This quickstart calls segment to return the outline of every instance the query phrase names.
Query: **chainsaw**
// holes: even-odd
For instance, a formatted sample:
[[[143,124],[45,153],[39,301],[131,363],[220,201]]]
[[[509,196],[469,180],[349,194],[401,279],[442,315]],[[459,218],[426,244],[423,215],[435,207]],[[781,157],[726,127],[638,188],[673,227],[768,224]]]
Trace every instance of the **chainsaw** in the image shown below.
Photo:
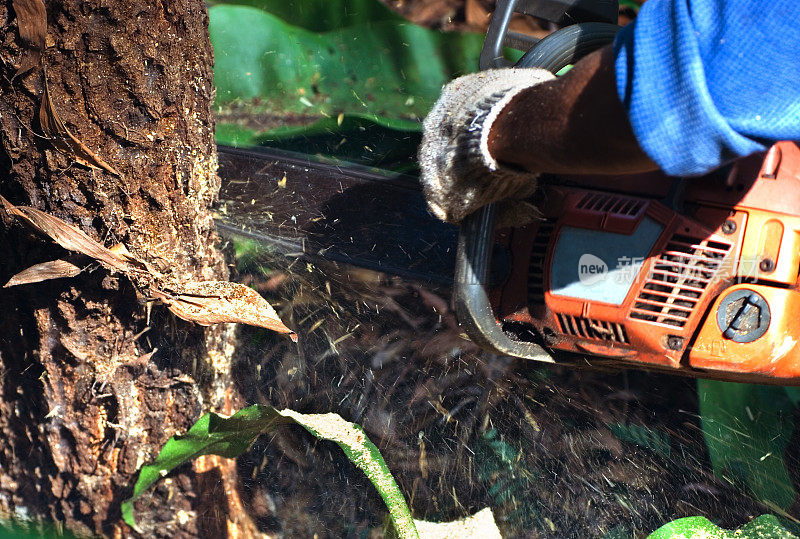
[[[314,158],[272,150],[243,150],[220,147],[221,204],[217,222],[223,235],[252,237],[288,254],[349,264],[451,287],[458,322],[473,342],[494,353],[555,364],[632,367],[727,380],[800,385],[800,149],[794,142],[780,142],[762,154],[742,159],[701,178],[673,178],[657,172],[624,176],[544,176],[533,201],[543,214],[540,221],[514,228],[495,228],[495,205],[486,206],[466,218],[458,228],[436,221],[426,210],[417,178],[356,165],[324,162]],[[615,38],[618,4],[615,0],[498,0],[480,58],[481,69],[513,65],[504,55],[509,48],[525,51],[516,66],[541,67],[556,73]],[[540,41],[508,30],[514,13],[536,16],[564,26]],[[293,178],[291,190],[276,187],[287,175]]]

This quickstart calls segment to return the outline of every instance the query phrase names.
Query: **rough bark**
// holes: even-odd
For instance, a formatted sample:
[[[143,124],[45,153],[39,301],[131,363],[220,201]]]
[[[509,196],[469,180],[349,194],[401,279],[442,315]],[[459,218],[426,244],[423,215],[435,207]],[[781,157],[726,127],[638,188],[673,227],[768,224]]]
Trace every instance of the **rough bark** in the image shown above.
[[[48,32],[43,59],[51,98],[65,124],[86,146],[119,172],[120,176],[83,166],[40,135],[38,111],[43,89],[43,71],[39,68],[13,79],[25,49],[11,1],[0,3],[0,193],[15,204],[33,206],[75,225],[107,246],[122,242],[129,250],[165,271],[188,278],[225,279],[226,268],[216,249],[210,207],[218,188],[211,108],[213,55],[207,33],[207,14],[203,0],[119,1],[60,0],[47,2]],[[0,290],[0,496],[1,513],[55,520],[76,532],[116,535],[133,533],[120,522],[119,504],[130,494],[135,472],[174,434],[186,430],[203,410],[231,408],[237,396],[225,392],[230,379],[226,360],[231,334],[229,326],[205,329],[177,320],[162,307],[142,304],[142,297],[131,283],[73,255],[72,261],[88,269],[78,277]],[[139,524],[146,536],[221,536],[245,526],[235,501],[226,498],[234,468],[220,461],[207,461],[172,476],[136,506]],[[32,264],[70,255],[3,216],[0,226],[0,284]],[[226,484],[213,495],[197,494],[199,485],[219,480]]]

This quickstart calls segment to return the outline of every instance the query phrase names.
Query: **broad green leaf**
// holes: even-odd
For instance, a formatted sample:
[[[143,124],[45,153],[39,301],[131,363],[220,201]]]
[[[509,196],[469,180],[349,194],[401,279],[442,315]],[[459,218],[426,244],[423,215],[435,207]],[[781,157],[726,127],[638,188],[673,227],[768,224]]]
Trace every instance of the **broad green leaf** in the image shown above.
[[[201,456],[210,454],[233,458],[247,450],[255,439],[263,432],[272,431],[281,421],[286,422],[276,409],[266,406],[252,406],[241,410],[229,418],[225,418],[213,413],[204,414],[184,435],[174,436],[167,441],[154,462],[143,467],[135,484],[131,498],[122,503],[122,516],[130,526],[135,527],[135,520],[133,512],[133,502],[158,480],[178,466]]]
[[[299,424],[316,437],[336,442],[352,462],[367,475],[387,505],[396,531],[401,538],[417,538],[418,534],[407,505],[383,458],[375,445],[369,440],[361,427],[346,421],[336,414],[302,414],[289,410],[279,411],[269,406],[255,405],[241,410],[228,419],[213,413],[205,414],[183,435],[173,437],[164,446],[154,462],[143,467],[135,484],[132,496],[122,504],[123,519],[132,527],[136,528],[132,502],[144,493],[149,487],[176,467],[203,455],[212,454],[232,459],[246,451],[260,434],[271,432],[280,424],[290,422]]]
[[[734,532],[720,528],[704,517],[699,516],[682,518],[666,524],[648,536],[648,539],[776,539],[797,539],[797,535],[791,532],[773,515],[761,515]]]
[[[755,497],[766,504],[782,510],[788,508],[793,502],[796,496],[784,459],[784,452],[794,430],[792,418],[793,406],[784,389],[779,387],[741,384],[704,380],[698,380],[699,407],[702,426],[712,465],[716,475],[747,486]]]
[[[345,27],[363,25],[380,21],[407,22],[403,18],[389,9],[383,4],[376,0],[223,0],[212,4],[248,5],[273,14],[290,24],[314,31],[327,31]]]
[[[226,145],[236,147],[246,147],[255,145],[258,132],[250,128],[238,125],[234,123],[217,123],[215,131],[215,139],[218,144]]]
[[[480,34],[435,32],[410,23],[391,20],[343,28],[320,34],[289,24],[278,16],[249,6],[217,5],[210,9],[210,32],[216,60],[215,79],[218,106],[223,107],[235,100],[252,104],[252,115],[262,110],[309,115],[335,116],[342,112],[363,113],[395,117],[420,118],[425,115],[439,94],[442,85],[458,74],[477,70],[477,60],[483,38]]]

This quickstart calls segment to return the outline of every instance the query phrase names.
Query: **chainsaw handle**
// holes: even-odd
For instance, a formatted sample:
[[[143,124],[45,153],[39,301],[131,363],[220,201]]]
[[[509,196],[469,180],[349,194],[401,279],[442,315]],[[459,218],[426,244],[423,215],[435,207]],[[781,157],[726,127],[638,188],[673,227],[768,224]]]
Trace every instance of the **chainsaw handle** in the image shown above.
[[[569,65],[573,64],[583,57],[613,42],[616,34],[620,29],[619,25],[602,22],[586,22],[565,27],[549,35],[538,42],[517,62],[516,67],[538,67],[556,73]]]
[[[562,25],[591,22],[602,22],[613,23],[617,21],[619,4],[618,0],[497,0],[497,1],[480,55],[479,66],[481,70],[511,66],[512,62],[505,58],[502,47],[509,47],[523,51],[530,50],[539,40],[530,36],[508,30],[513,13],[522,13]]]
[[[458,239],[456,265],[454,279],[454,294],[456,315],[459,323],[473,342],[482,348],[504,355],[514,356],[543,362],[556,363],[546,350],[537,344],[514,341],[507,336],[496,321],[486,290],[488,272],[494,239],[494,225],[496,209],[494,203],[481,208],[463,220]]]
[[[505,334],[495,318],[487,292],[489,269],[493,249],[496,209],[495,204],[489,204],[467,216],[461,223],[458,238],[453,294],[457,319],[471,340],[483,348],[496,353],[544,362],[554,363],[552,356],[538,344],[513,340]],[[541,40],[522,57],[516,66],[522,67],[540,67],[555,73],[586,55],[613,41],[619,26],[608,23],[593,22],[573,25],[557,31]]]

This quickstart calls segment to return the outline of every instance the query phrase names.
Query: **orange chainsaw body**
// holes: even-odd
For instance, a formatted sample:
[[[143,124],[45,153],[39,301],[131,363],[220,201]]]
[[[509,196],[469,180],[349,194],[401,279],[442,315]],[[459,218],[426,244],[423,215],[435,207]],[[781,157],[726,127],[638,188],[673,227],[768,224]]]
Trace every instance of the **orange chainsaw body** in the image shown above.
[[[494,313],[505,332],[517,340],[541,341],[550,349],[602,358],[618,363],[741,380],[800,383],[800,168],[800,149],[795,143],[781,142],[764,154],[740,160],[726,171],[700,178],[674,179],[656,173],[625,177],[563,177],[544,183],[539,204],[547,219],[524,227],[497,230],[496,241],[506,247],[512,262],[506,279],[488,291]]]

